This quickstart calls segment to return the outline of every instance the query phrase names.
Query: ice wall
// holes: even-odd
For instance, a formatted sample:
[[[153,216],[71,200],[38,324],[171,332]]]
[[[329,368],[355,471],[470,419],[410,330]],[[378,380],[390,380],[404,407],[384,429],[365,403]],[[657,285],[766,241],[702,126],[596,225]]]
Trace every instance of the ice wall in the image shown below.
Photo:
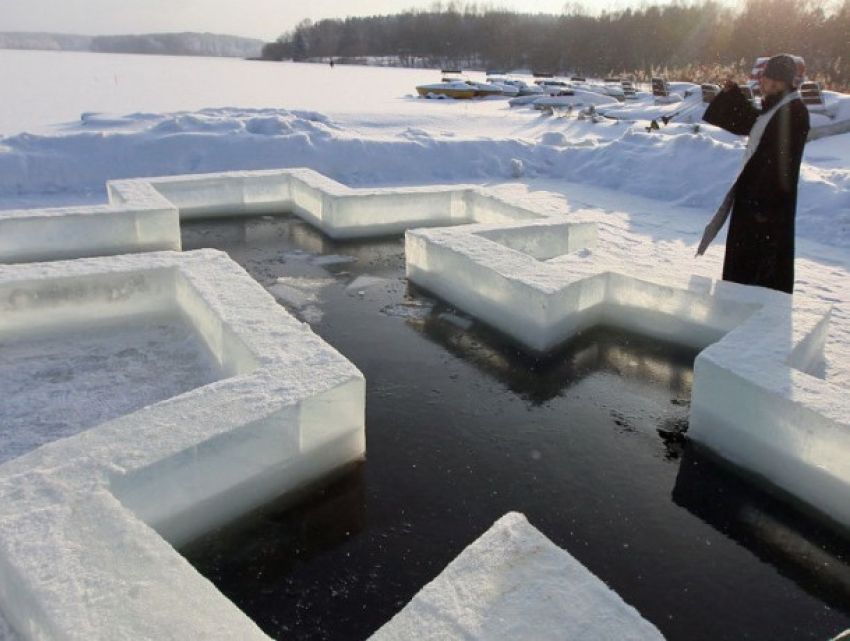
[[[0,264],[164,250],[180,250],[179,220],[211,217],[295,213],[332,238],[345,239],[400,234],[411,228],[455,225],[477,222],[495,223],[515,220],[546,219],[541,215],[505,202],[472,185],[371,189],[351,189],[307,168],[237,172],[110,181],[107,186],[110,205],[101,206],[23,210],[0,212]]]
[[[700,354],[695,365],[689,436],[724,459],[740,467],[845,528],[850,528],[850,402],[847,391],[807,373],[819,363],[830,315],[800,305],[789,298],[773,305],[766,305],[746,323]]]
[[[351,189],[309,169],[288,169],[155,178],[140,180],[113,181],[107,184],[111,202],[125,202],[127,191],[142,181],[163,196],[179,210],[181,219],[204,218],[220,216],[293,213],[303,218],[332,238],[337,239],[399,234],[413,227],[459,224],[470,221],[466,197],[471,187],[449,186],[371,189]]]
[[[172,547],[286,492],[296,489],[364,455],[364,377],[345,359],[275,303],[274,299],[223,253],[208,250],[181,254],[170,252],[0,267],[0,336],[34,335],[43,327],[29,324],[54,310],[56,323],[67,317],[82,324],[87,314],[127,316],[151,304],[180,308],[228,377],[33,451],[0,466],[0,609],[23,638],[266,638],[257,627],[187,563]]]
[[[46,210],[36,213],[31,210],[13,210],[0,212],[0,258],[5,263],[28,262],[149,251],[180,249],[179,236],[179,222],[176,212],[169,206],[146,208],[133,205],[119,208],[108,206],[80,207]]]
[[[639,268],[620,253],[608,253],[598,241],[594,227],[578,218],[568,223],[552,220],[525,222],[517,215],[512,222],[471,224],[461,228],[412,230],[406,234],[407,274],[411,281],[513,338],[531,352],[546,353],[578,332],[603,323],[702,349],[695,365],[689,436],[706,448],[845,528],[850,528],[850,396],[847,391],[810,374],[821,361],[831,309],[808,298],[724,282],[716,283],[686,274]]]
[[[420,639],[507,641],[522,639],[540,641],[562,639],[595,641],[602,639],[615,639],[623,641],[659,641],[664,638],[657,629],[568,553],[556,546],[518,513],[510,513],[499,520],[483,535],[466,549],[433,581],[424,587],[403,610],[371,637],[373,641]]]

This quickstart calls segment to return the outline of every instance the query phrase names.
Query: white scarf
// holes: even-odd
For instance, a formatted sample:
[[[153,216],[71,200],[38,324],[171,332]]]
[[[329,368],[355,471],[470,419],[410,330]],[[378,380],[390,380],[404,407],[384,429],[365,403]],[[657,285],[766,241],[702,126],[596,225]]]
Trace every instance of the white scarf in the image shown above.
[[[798,91],[791,91],[771,109],[758,117],[750,132],[746,149],[742,163],[730,188],[720,206],[706,227],[696,253],[696,257],[703,255],[708,247],[723,227],[731,212],[735,197],[735,189],[738,179],[755,152],[771,119],[781,107],[800,97]]]

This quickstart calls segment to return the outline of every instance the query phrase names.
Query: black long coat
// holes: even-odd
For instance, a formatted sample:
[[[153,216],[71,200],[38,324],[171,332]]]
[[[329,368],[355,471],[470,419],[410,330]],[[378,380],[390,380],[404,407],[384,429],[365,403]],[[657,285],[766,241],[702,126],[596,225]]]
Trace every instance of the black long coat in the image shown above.
[[[798,98],[780,108],[772,117],[757,148],[736,182],[734,203],[730,219],[722,279],[744,284],[756,285],[792,293],[794,284],[795,226],[798,181],[803,153],[810,126],[808,109]],[[752,106],[736,86],[718,94],[706,110],[703,120],[738,135],[748,135],[761,112]]]

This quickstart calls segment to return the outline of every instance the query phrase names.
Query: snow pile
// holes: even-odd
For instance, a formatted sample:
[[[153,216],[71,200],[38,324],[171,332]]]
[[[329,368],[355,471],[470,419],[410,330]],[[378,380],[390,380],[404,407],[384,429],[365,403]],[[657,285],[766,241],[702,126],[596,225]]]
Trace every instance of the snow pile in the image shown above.
[[[375,641],[412,639],[475,640],[488,641],[526,639],[538,641],[562,639],[577,641],[595,641],[601,639],[659,641],[664,638],[657,629],[568,553],[555,545],[529,523],[522,514],[510,513],[500,519],[481,537],[461,553],[437,578],[422,589],[405,608],[371,638]]]
[[[125,178],[275,168],[308,167],[353,186],[472,179],[483,181],[495,176],[508,177],[514,173],[513,158],[531,157],[533,145],[525,140],[437,140],[408,131],[395,138],[379,137],[365,138],[316,113],[269,109],[258,110],[223,108],[171,114],[139,114],[123,117],[84,113],[79,124],[68,127],[61,135],[20,134],[0,140],[0,196],[69,191],[101,191],[106,180]],[[89,160],[85,163],[76,162],[82,155]]]

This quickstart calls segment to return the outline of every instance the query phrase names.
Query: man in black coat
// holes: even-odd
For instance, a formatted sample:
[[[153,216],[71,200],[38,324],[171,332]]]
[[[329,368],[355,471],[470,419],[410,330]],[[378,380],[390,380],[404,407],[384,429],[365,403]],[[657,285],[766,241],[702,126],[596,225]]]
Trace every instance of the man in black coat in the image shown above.
[[[782,54],[769,59],[760,79],[763,109],[759,111],[745,97],[737,85],[730,80],[708,107],[704,116],[705,121],[739,135],[750,135],[751,139],[744,165],[726,202],[732,204],[722,279],[744,284],[762,286],[792,294],[794,285],[795,225],[798,180],[803,153],[810,127],[808,109],[795,91],[797,71],[796,61],[790,56]]]

